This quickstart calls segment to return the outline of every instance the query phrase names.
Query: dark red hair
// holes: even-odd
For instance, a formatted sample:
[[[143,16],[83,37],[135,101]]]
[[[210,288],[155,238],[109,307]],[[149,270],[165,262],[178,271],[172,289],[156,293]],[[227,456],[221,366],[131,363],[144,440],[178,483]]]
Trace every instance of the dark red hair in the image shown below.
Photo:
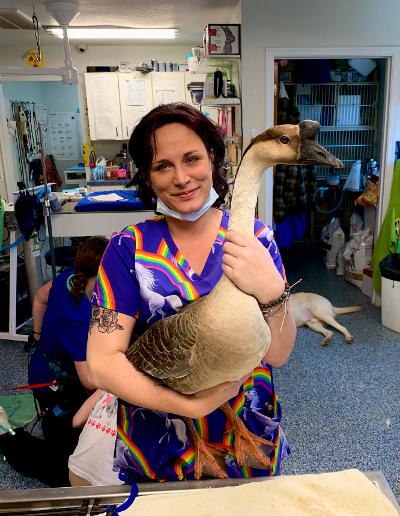
[[[90,237],[83,242],[78,249],[75,256],[74,265],[75,273],[73,279],[71,292],[77,301],[79,302],[85,293],[86,286],[89,279],[98,275],[97,274],[101,259],[108,244],[108,240],[101,237]]]
[[[197,109],[185,103],[173,103],[158,106],[145,115],[135,127],[130,138],[128,147],[130,155],[138,169],[134,177],[128,186],[136,186],[139,196],[147,207],[153,207],[153,200],[155,195],[150,185],[149,176],[154,157],[155,141],[155,131],[165,125],[175,123],[183,124],[195,132],[202,141],[212,162],[213,186],[219,196],[214,206],[219,207],[223,202],[228,191],[228,186],[223,167],[225,152],[225,145],[221,129]]]

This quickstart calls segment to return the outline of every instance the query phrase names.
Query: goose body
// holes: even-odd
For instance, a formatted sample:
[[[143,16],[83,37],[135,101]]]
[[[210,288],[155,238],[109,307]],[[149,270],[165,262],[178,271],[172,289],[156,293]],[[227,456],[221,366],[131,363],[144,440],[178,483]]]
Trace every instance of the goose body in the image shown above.
[[[247,374],[259,365],[270,344],[271,334],[255,298],[243,292],[232,283],[223,273],[219,281],[207,296],[191,303],[172,316],[159,320],[134,342],[127,352],[127,357],[135,367],[160,380],[175,390],[187,394],[191,394],[227,381],[235,381]],[[228,229],[239,231],[251,237],[254,233],[254,214],[261,177],[266,169],[276,164],[327,163],[338,167],[341,163],[313,141],[319,129],[319,124],[309,121],[294,125],[277,126],[266,131],[253,140],[243,156],[236,178],[232,199]]]

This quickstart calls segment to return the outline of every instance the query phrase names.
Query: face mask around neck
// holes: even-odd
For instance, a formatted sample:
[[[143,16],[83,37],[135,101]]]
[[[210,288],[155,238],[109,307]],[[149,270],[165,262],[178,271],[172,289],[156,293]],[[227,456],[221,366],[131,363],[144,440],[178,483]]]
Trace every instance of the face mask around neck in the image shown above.
[[[216,191],[211,187],[210,193],[208,198],[205,203],[201,208],[194,212],[190,213],[181,213],[173,210],[168,207],[161,199],[157,198],[156,212],[175,218],[179,220],[190,221],[195,221],[201,217],[214,203],[219,197]]]

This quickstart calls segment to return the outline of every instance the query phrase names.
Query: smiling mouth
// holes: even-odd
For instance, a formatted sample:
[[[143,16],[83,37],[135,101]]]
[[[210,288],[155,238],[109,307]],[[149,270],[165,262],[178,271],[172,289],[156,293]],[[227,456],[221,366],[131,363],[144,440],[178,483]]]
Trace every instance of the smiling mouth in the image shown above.
[[[174,194],[176,197],[185,198],[190,196],[198,189],[193,189],[191,190]]]

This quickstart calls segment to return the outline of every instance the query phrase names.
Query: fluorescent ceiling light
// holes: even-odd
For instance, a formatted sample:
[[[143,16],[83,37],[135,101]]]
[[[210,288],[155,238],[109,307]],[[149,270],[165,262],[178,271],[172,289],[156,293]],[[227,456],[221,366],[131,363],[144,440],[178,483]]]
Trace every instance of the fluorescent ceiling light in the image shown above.
[[[168,29],[158,28],[154,29],[146,28],[96,28],[72,27],[68,28],[68,37],[71,39],[174,39],[176,36],[177,29]],[[48,28],[47,30],[59,38],[63,38],[63,29],[58,27],[56,28]]]

